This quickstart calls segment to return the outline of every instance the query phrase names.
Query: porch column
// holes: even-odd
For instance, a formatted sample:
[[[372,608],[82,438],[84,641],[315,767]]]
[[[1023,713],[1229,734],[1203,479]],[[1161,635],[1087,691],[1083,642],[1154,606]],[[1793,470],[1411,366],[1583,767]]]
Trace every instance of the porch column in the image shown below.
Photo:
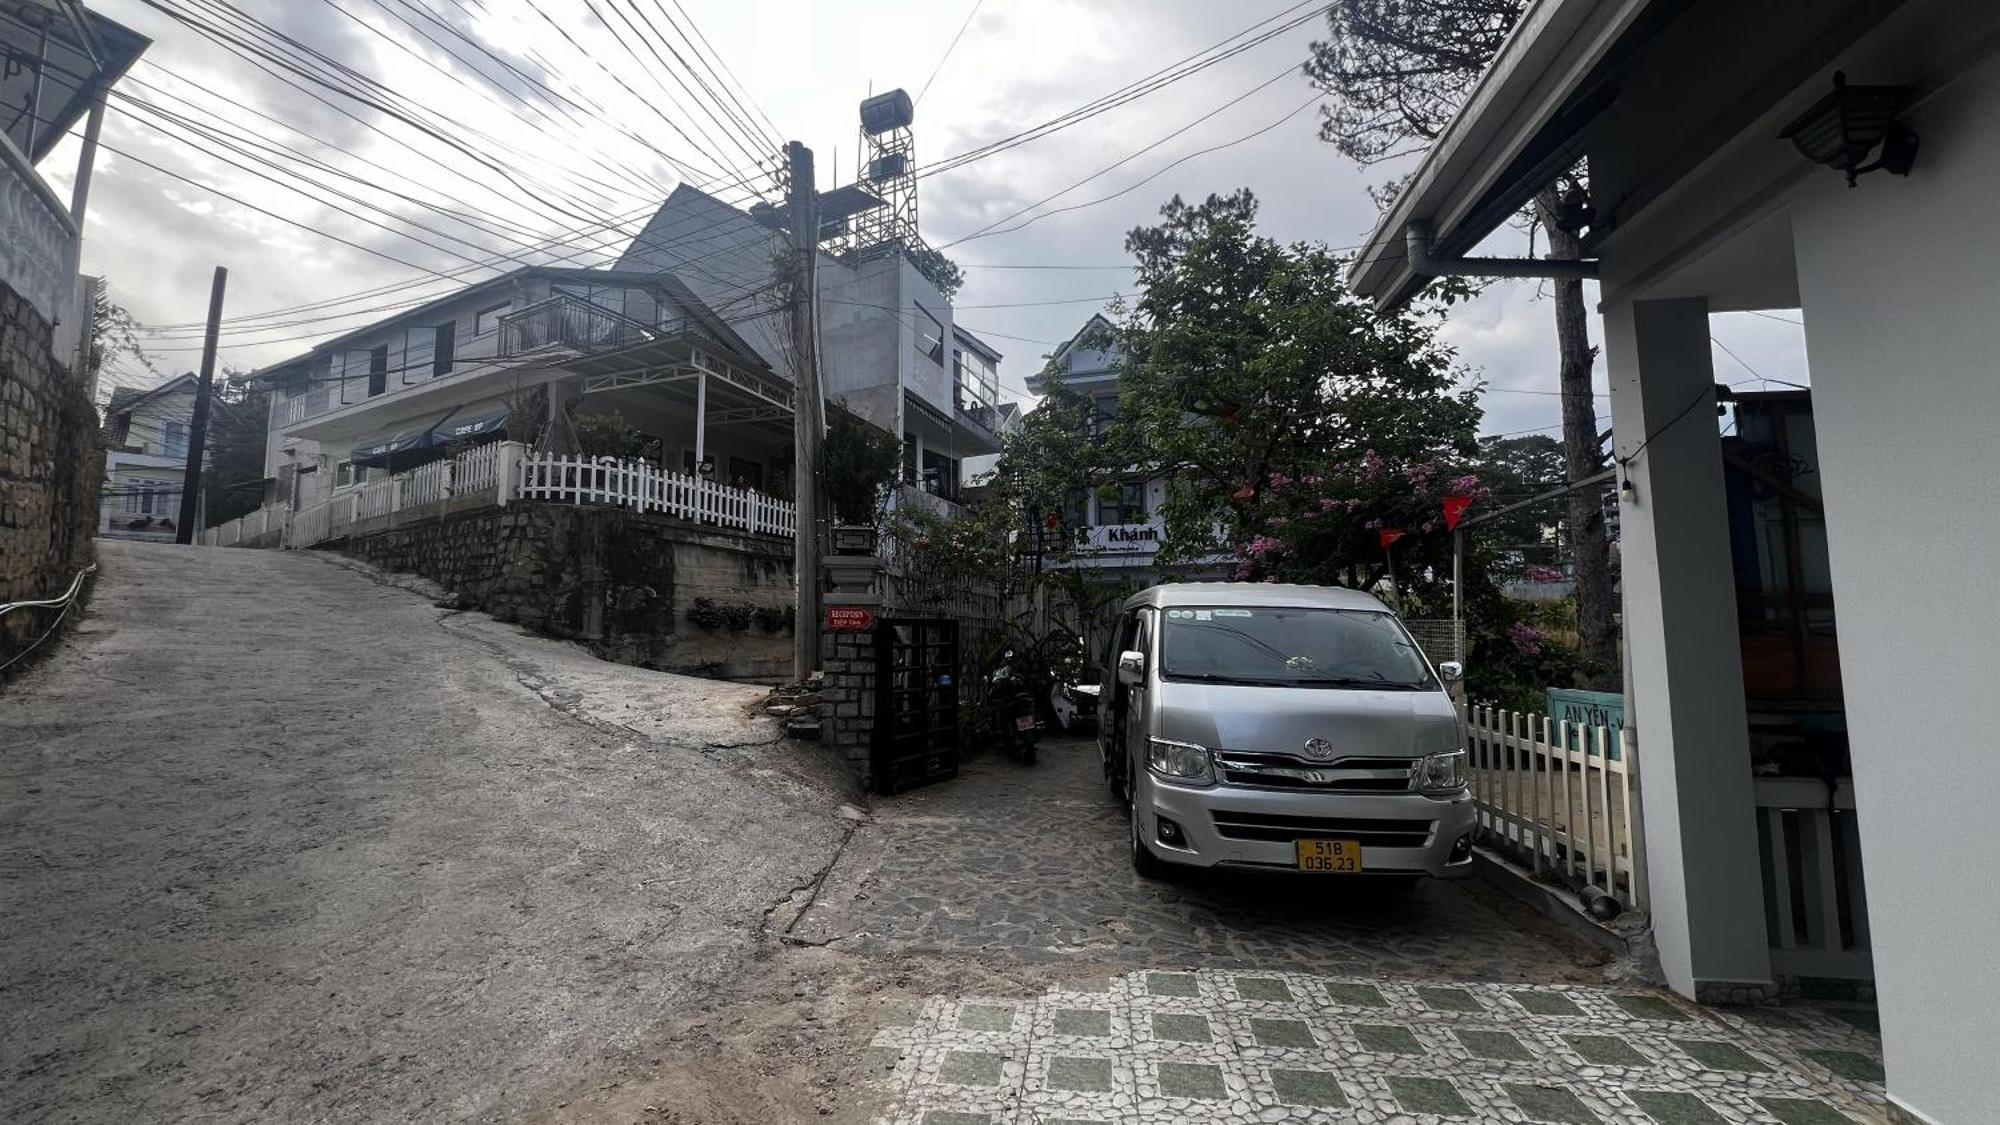
[[[551,451],[560,454],[573,454],[577,452],[573,428],[568,421],[570,405],[580,399],[578,379],[556,379],[547,384],[549,419],[549,442]]]
[[[697,395],[694,446],[694,452],[697,470],[705,457],[705,435],[707,384],[708,377],[706,371],[702,370],[697,372]]]
[[[1631,489],[1621,489],[1621,547],[1624,626],[1629,693],[1627,719],[1639,765],[1653,929],[1663,970],[1672,989],[1695,999],[1759,998],[1771,984],[1737,615],[1705,298],[1607,304],[1604,313],[1615,451]]]

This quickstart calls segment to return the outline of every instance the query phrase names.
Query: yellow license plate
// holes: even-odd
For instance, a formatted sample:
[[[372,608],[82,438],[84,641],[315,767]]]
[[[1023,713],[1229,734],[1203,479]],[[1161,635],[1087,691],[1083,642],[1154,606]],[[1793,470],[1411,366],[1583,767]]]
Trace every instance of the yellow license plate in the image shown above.
[[[1362,869],[1362,848],[1357,841],[1344,839],[1306,838],[1295,841],[1297,867],[1300,871],[1318,873],[1360,873]]]

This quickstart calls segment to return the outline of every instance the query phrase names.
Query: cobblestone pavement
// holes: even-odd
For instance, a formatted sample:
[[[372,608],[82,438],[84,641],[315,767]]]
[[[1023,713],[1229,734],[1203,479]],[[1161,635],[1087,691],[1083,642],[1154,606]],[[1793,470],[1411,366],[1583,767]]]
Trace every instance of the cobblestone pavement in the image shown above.
[[[1606,988],[1607,964],[1478,881],[1428,882],[1402,890],[1274,876],[1140,880],[1127,862],[1125,812],[1104,790],[1090,741],[1051,740],[1035,768],[975,757],[957,781],[878,802],[792,936],[863,955],[891,951],[969,955],[985,963],[1071,961],[1082,980],[1004,995],[937,995],[887,1011],[868,1048],[868,1070],[888,1099],[885,1125],[1034,1125],[1062,1121],[1118,1123],[1327,1121],[1415,1125],[1452,1121],[1712,1125],[1717,1122],[1817,1125],[1883,1121],[1879,1045],[1862,1010],[1795,1006],[1740,1015],[1701,1009],[1642,986]]]
[[[1736,1015],[1685,1007],[1655,992],[1552,985],[1456,984],[1203,969],[1192,972],[1141,971],[1055,989],[1027,1001],[972,997],[934,997],[876,1035],[868,1051],[876,1074],[895,1099],[883,1125],[988,1125],[1339,1122],[1394,1125],[1441,1121],[1718,1125],[1725,1122],[1824,1125],[1886,1121],[1879,1043],[1861,1013],[1832,1008],[1788,1008]]]
[[[1471,882],[1429,882],[1413,887],[1315,883],[1308,889],[1295,877],[1232,873],[1227,877],[1148,882],[1132,872],[1127,853],[1125,813],[1101,782],[1094,743],[1081,738],[1045,741],[1038,766],[1027,769],[989,756],[970,759],[958,780],[875,802],[874,822],[857,833],[811,908],[792,929],[794,938],[866,952],[893,949],[1035,959],[1072,958],[1119,966],[1242,966],[1356,975],[1383,974],[1478,980],[1595,982],[1602,957],[1570,946],[1500,894]]]

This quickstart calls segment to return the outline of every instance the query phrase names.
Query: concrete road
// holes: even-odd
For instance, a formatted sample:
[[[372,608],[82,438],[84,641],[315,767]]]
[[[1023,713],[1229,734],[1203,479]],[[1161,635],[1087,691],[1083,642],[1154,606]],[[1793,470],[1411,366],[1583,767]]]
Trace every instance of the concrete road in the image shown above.
[[[842,836],[835,810],[850,795],[817,751],[787,742],[757,711],[761,690],[612,666],[308,555],[107,542],[91,611],[57,654],[0,695],[0,1121],[500,1121],[622,1064],[705,990],[738,974],[770,909],[828,864]]]

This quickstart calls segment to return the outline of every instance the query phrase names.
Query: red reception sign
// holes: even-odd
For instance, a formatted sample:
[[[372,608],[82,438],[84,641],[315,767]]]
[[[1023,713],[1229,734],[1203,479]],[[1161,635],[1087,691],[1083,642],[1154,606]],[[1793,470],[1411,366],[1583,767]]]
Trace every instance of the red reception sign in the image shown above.
[[[1379,530],[1379,538],[1382,549],[1386,550],[1396,541],[1407,533],[1401,529],[1386,529]]]
[[[1465,511],[1472,504],[1473,496],[1460,494],[1450,494],[1443,497],[1442,501],[1443,513],[1447,528],[1455,530]]]
[[[826,611],[826,626],[829,631],[864,631],[870,629],[874,623],[873,611],[863,606],[830,605]]]

